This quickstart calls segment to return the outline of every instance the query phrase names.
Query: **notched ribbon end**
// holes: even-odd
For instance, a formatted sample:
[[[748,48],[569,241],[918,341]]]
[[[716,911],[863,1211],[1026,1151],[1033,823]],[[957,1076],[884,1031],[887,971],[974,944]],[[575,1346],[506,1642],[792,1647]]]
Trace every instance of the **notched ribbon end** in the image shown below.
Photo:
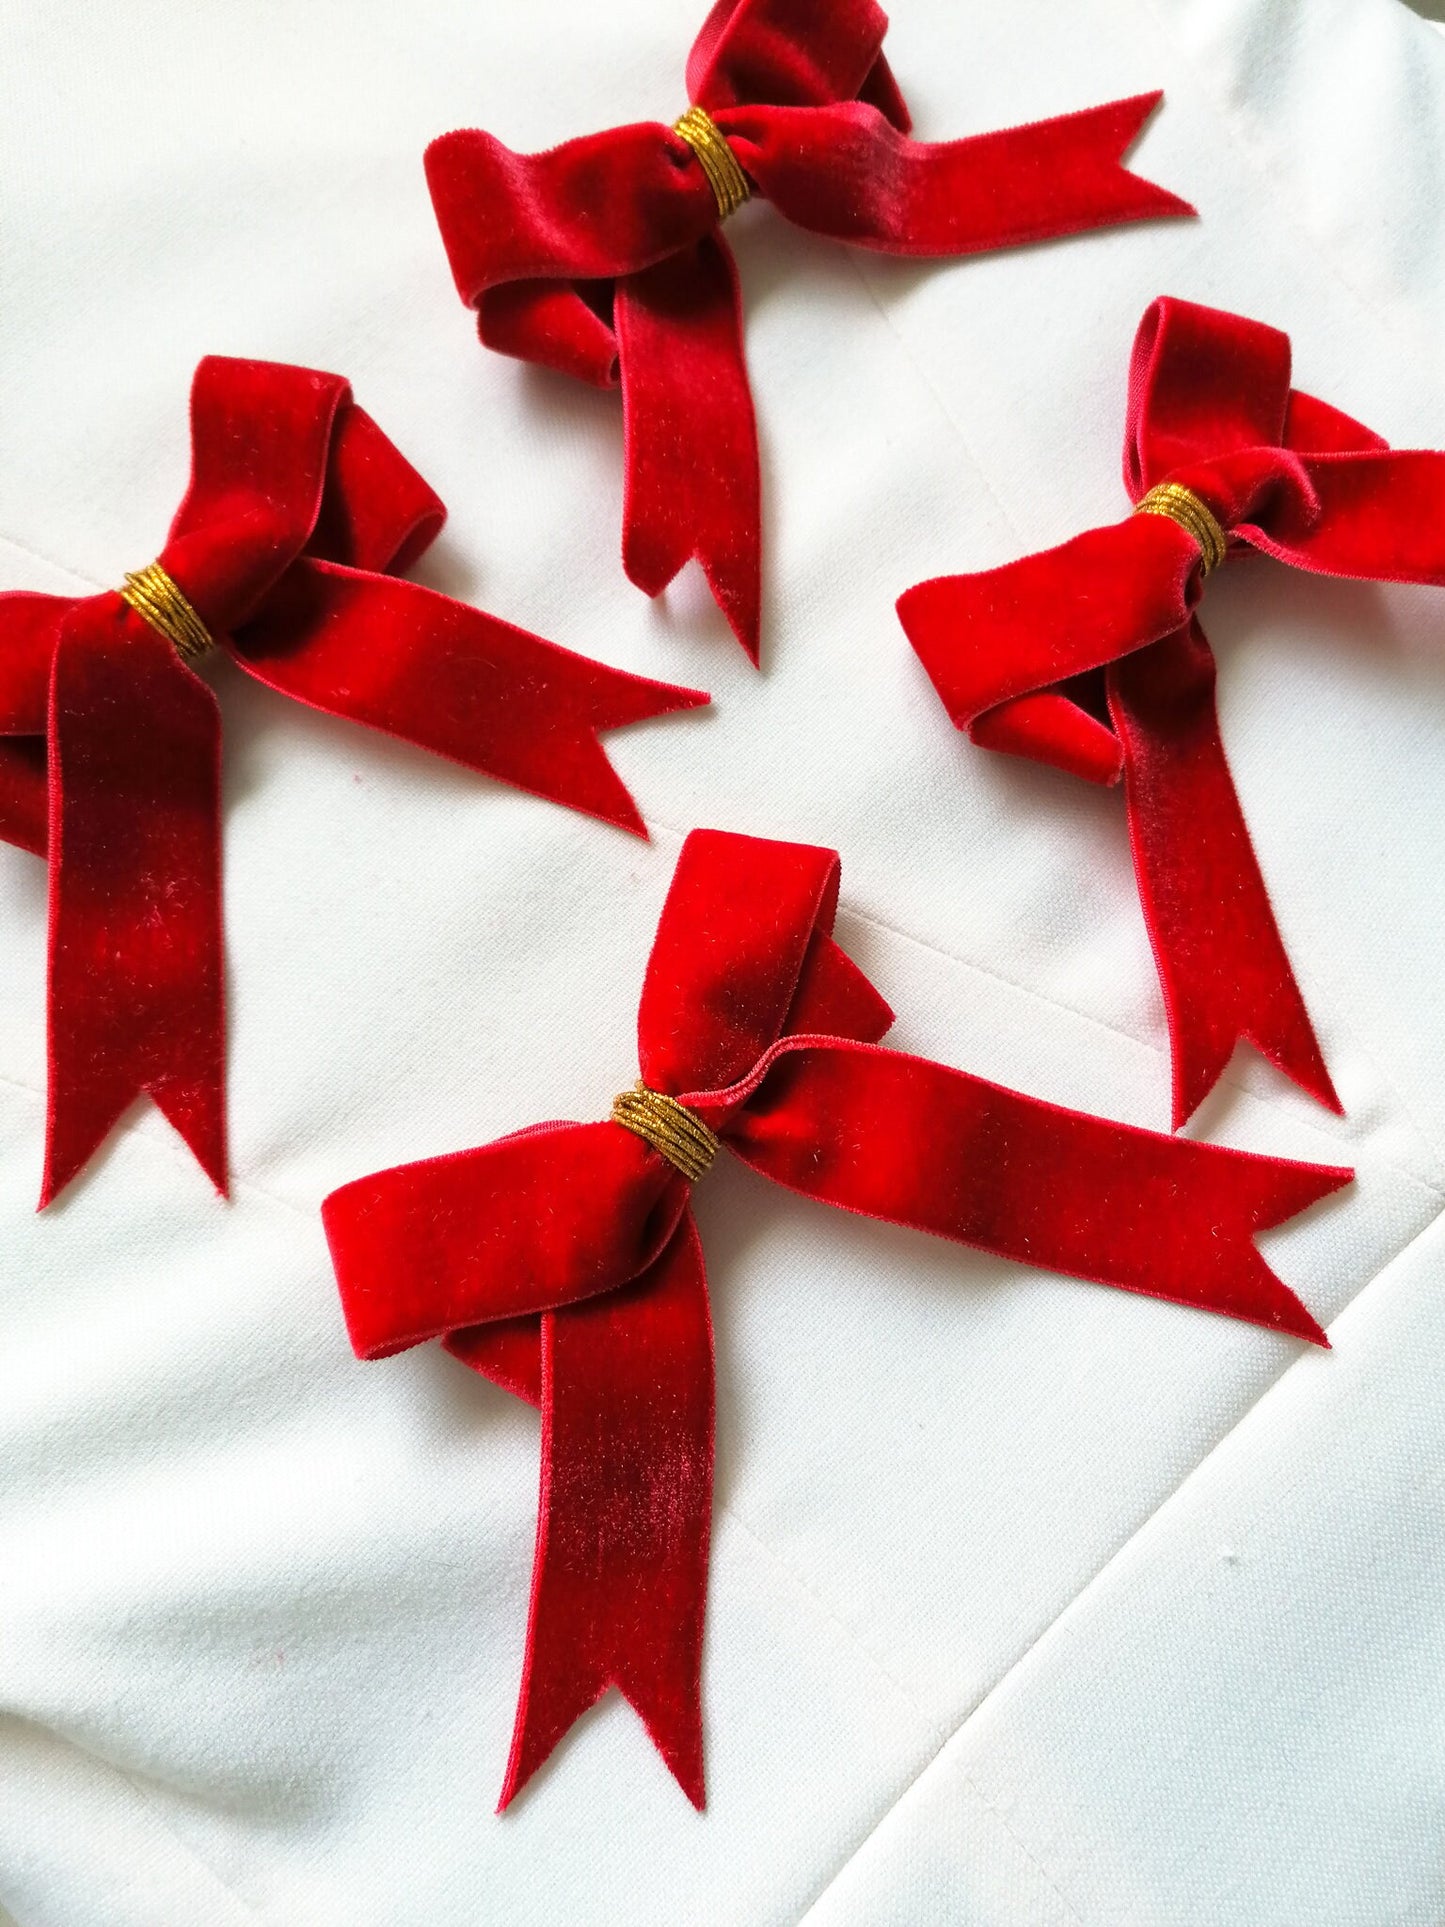
[[[596,733],[672,714],[711,706],[710,693],[627,675],[613,684],[610,679],[600,684],[596,711],[591,725]],[[614,768],[595,732],[591,740],[597,756],[591,782],[580,786],[576,808],[648,842],[651,835],[633,797]]]
[[[1328,1334],[1300,1300],[1291,1292],[1293,1303],[1290,1314],[1280,1319],[1275,1328],[1287,1335],[1329,1352],[1332,1348]]]
[[[1127,97],[1096,110],[1083,110],[1087,113],[1114,114],[1120,138],[1117,154],[1118,162],[1133,184],[1138,197],[1136,218],[1199,218],[1197,207],[1181,196],[1122,165],[1165,100],[1164,89],[1156,89],[1135,96]]]
[[[37,1212],[46,1210],[63,1193],[93,1157],[138,1096],[149,1096],[188,1148],[221,1199],[228,1202],[230,1196],[224,1101],[219,1086],[206,1084],[181,1091],[150,1088],[83,1108],[56,1094],[52,1080],[52,1103],[47,1125],[44,1165]]]
[[[499,1817],[505,1814],[581,1718],[615,1688],[637,1714],[657,1753],[695,1810],[702,1813],[706,1808],[700,1697],[683,1713],[661,1720],[648,1703],[645,1695],[629,1691],[622,1681],[610,1678],[596,1687],[584,1701],[580,1693],[563,1723],[557,1724],[560,1714],[549,1720],[546,1736],[534,1736],[528,1725],[525,1703],[519,1714],[504,1782],[494,1811]]]
[[[1255,1225],[1255,1233],[1294,1221],[1301,1213],[1352,1184],[1356,1174],[1352,1168],[1289,1163],[1281,1160],[1270,1160],[1268,1201],[1260,1208]],[[1276,1277],[1255,1249],[1258,1261],[1274,1288],[1274,1303],[1269,1323],[1275,1329],[1330,1351],[1328,1334],[1298,1297]]]
[[[1297,1335],[1325,1351],[1331,1351],[1332,1347],[1328,1334],[1313,1318],[1307,1315],[1307,1325],[1302,1325]]]
[[[760,668],[761,642],[760,584],[755,580],[742,584],[730,582],[727,575],[704,558],[699,559],[715,600],[736,639],[743,648],[754,668]]]
[[[1261,1054],[1305,1093],[1334,1115],[1344,1117],[1345,1109],[1336,1091],[1306,1012],[1301,1004],[1301,1017],[1304,1027],[1304,1035],[1289,1048],[1277,1052],[1260,1045]]]
[[[1268,1004],[1257,1008],[1248,1022],[1226,1011],[1221,1022],[1211,1027],[1205,1020],[1206,1005],[1197,994],[1186,1000],[1165,977],[1165,1002],[1173,1046],[1172,1095],[1172,1130],[1178,1132],[1190,1121],[1224,1073],[1239,1042],[1248,1043],[1271,1066],[1334,1116],[1346,1114],[1333,1084],[1298,987],[1281,953]],[[1258,944],[1279,940],[1271,918],[1267,931],[1256,932]],[[1272,1019],[1276,1028],[1271,1038],[1262,1019]]]
[[[761,631],[761,581],[760,556],[756,553],[740,561],[699,541],[684,552],[678,541],[679,529],[629,516],[624,531],[622,563],[627,580],[654,601],[662,597],[690,562],[698,563],[718,609],[755,668],[760,665]]]

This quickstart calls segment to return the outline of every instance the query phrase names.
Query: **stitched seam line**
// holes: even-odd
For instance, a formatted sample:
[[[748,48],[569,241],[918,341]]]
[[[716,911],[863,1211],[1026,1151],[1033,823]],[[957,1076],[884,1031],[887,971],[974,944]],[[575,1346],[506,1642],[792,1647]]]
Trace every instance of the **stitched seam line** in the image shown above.
[[[6,534],[0,534],[0,542],[26,557],[99,591],[103,590],[106,585],[98,582],[92,577],[36,549],[30,545]]]
[[[36,1722],[21,1714],[10,1712],[4,1718],[43,1734],[79,1757],[98,1767],[104,1776],[112,1776],[129,1789],[143,1805],[162,1835],[174,1848],[181,1862],[194,1869],[221,1894],[225,1896],[248,1921],[263,1922],[260,1913],[224,1881],[193,1847],[175,1832],[162,1812],[155,1793],[145,1782],[75,1739],[42,1722]],[[24,1927],[17,1915],[15,1927]],[[8,1918],[0,1911],[0,1923]]]
[[[183,1839],[173,1829],[162,1813],[159,1801],[152,1789],[126,1769],[113,1767],[123,1782],[133,1790],[142,1801],[167,1839],[171,1841],[184,1861],[195,1868],[224,1894],[248,1920],[261,1924],[262,1916],[244,1898],[219,1877],[213,1868]]]
[[[1015,1830],[1001,1807],[988,1795],[969,1772],[959,1767],[958,1776],[1012,1842],[1058,1900],[1069,1919],[1084,1927],[1083,1918],[1047,1868]]]
[[[179,1167],[195,1168],[194,1155],[155,1106],[152,1098],[153,1111],[144,1112],[141,1116],[148,1118],[153,1114],[160,1119],[165,1129],[157,1131],[145,1127],[140,1120],[119,1122],[106,1139],[137,1136],[150,1145],[165,1150]],[[231,1193],[245,1191],[279,1207],[310,1224],[317,1222],[317,1210],[303,1206],[232,1169],[228,1174]],[[27,1083],[5,1072],[0,1072],[0,1084],[25,1094],[44,1110],[45,1094]]]
[[[941,1749],[951,1736],[949,1730],[926,1712],[914,1695],[860,1638],[856,1632],[839,1614],[731,1504],[717,1509],[742,1530],[775,1568],[811,1603],[815,1611],[842,1635],[851,1647],[897,1695],[915,1716]]]
[[[940,1748],[921,1767],[907,1788],[886,1808],[857,1847],[836,1867],[799,1919],[796,1927],[801,1927],[848,1868],[867,1847],[897,1807],[912,1793],[945,1749],[953,1743],[1030,1660],[1040,1645],[1102,1580],[1166,1507],[1173,1503],[1271,1392],[1294,1370],[1301,1359],[1268,1383],[1235,1421],[1114,1550],[950,1732]],[[1421,1241],[1445,1219],[1444,1206],[1361,1285],[1345,1309],[1352,1309]],[[989,1800],[968,1769],[961,1766],[956,1770],[995,1814],[1016,1844],[1056,1892],[1072,1917],[1082,1925],[1082,1918],[1050,1875]]]

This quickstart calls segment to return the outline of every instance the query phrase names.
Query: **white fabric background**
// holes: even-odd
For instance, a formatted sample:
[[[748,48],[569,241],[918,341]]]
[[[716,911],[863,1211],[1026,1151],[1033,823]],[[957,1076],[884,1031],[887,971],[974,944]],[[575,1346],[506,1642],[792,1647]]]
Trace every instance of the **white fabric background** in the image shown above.
[[[619,572],[620,420],[614,401],[483,354],[452,291],[419,168],[428,136],[481,124],[524,149],[608,123],[680,112],[691,12],[657,0],[210,1],[7,2],[0,551],[7,586],[84,591],[150,559],[185,481],[189,371],[204,351],[266,355],[338,369],[453,507],[427,579],[608,661],[712,689],[716,709],[608,739],[655,832],[649,847],[283,702],[223,669],[234,1201],[223,1207],[155,1112],[140,1108],[63,1203],[40,1219],[45,876],[33,858],[0,853],[0,1903],[20,1927],[475,1927],[475,1922],[1204,1927],[1437,1927],[1445,1911],[1440,1214],[1445,1198],[1445,1028],[1437,985],[1445,900],[1445,596],[1310,582],[1259,566],[1210,584],[1226,741],[1281,921],[1349,1115],[1338,1123],[1241,1055],[1196,1128],[1231,1144],[1359,1165],[1360,1183],[1269,1242],[1337,1343],[1328,1357],[1228,1322],[1014,1268],[802,1204],[729,1167],[699,1191],[718,1336],[719,1479],[705,1680],[709,1810],[695,1816],[615,1695],[579,1726],[509,1816],[494,1819],[521,1658],[538,1471],[535,1415],[432,1350],[363,1368],[348,1353],[315,1207],[340,1180],[552,1116],[597,1116],[634,1072],[634,1000],[681,835],[696,822],[830,843],[844,854],[842,938],[901,1013],[895,1041],[1078,1106],[1165,1127],[1168,1051],[1117,797],[974,750],[951,732],[891,613],[898,589],[942,568],[989,565],[1115,516],[1127,351],[1142,308],[1161,291],[1243,309],[1295,333],[1298,379],[1402,443],[1445,444],[1445,45],[1393,0],[899,0],[889,49],[925,138],[1009,123],[1164,84],[1169,96],[1137,159],[1204,216],[951,266],[904,267],[810,240],[756,206],[735,220],[768,489],[765,674],[752,673],[694,579],[651,606]]]

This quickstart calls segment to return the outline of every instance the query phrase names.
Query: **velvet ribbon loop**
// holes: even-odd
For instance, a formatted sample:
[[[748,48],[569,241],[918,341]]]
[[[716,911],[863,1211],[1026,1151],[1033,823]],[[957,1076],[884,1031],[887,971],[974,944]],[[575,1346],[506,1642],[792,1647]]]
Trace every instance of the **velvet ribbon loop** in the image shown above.
[[[633,124],[524,156],[475,129],[444,134],[426,152],[427,179],[456,284],[488,346],[603,386],[622,386],[627,440],[623,556],[629,579],[655,596],[695,557],[736,635],[756,661],[759,647],[761,563],[757,436],[743,350],[736,273],[718,224],[749,195],[766,199],[796,226],[858,246],[918,257],[960,256],[1122,222],[1193,213],[1187,203],[1126,170],[1121,159],[1160,97],[1156,92],[1040,123],[936,145],[909,139],[910,115],[881,51],[888,20],[872,0],[718,0],[694,46],[687,68],[688,97],[721,144],[712,154],[729,176],[723,193],[691,139],[662,123]]]
[[[49,1079],[44,1205],[77,1173],[136,1096],[148,1091],[221,1191],[226,1185],[219,794],[220,722],[215,696],[191,668],[207,638],[257,680],[316,708],[372,726],[543,796],[642,833],[641,818],[597,739],[597,731],[707,700],[595,664],[450,598],[394,578],[429,545],[445,520],[442,502],[333,376],[290,366],[210,357],[199,363],[191,397],[193,472],[161,557],[119,591],[78,599],[18,594],[0,597],[0,837],[50,858]]]
[[[1218,524],[1233,555],[1251,549],[1314,573],[1371,580],[1445,583],[1445,453],[1390,450],[1377,435],[1330,406],[1292,389],[1289,338],[1262,323],[1164,298],[1148,310],[1133,347],[1124,469],[1127,494],[1137,506],[1167,487],[1202,506],[1195,530],[1161,514],[1139,514],[998,570],[926,581],[899,599],[899,617],[954,722],[981,745],[1047,763],[1104,785],[1124,779],[1136,872],[1169,1019],[1173,1052],[1173,1123],[1182,1125],[1213,1086],[1242,1038],[1328,1108],[1340,1108],[1270,904],[1218,734],[1214,659],[1196,613],[1213,553],[1208,523]]]
[[[364,1177],[331,1195],[322,1209],[350,1339],[359,1356],[375,1359],[435,1338],[471,1367],[542,1409],[542,1473],[528,1641],[503,1807],[599,1694],[615,1683],[629,1699],[690,1799],[703,1804],[700,1663],[712,1480],[712,1349],[703,1261],[684,1173],[630,1128],[611,1122],[546,1124],[481,1148]],[[1349,1171],[1288,1163],[1143,1131],[1059,1108],[879,1045],[892,1012],[832,938],[839,860],[826,850],[698,830],[685,842],[647,967],[638,1024],[642,1083],[673,1099],[754,1170],[810,1198],[1022,1261],[1242,1319],[1324,1344],[1322,1329],[1259,1255],[1253,1237],[1342,1186]]]

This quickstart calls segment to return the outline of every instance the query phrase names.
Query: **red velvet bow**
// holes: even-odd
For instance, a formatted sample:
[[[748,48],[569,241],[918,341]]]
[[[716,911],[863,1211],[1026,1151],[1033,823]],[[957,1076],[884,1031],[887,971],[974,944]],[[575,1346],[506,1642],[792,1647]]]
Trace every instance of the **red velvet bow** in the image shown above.
[[[519,156],[482,131],[456,131],[433,142],[426,155],[427,178],[455,280],[486,345],[603,386],[622,385],[627,446],[623,557],[629,579],[654,596],[695,556],[737,637],[757,660],[760,606],[759,468],[755,424],[743,353],[737,274],[719,230],[721,202],[689,144],[668,126],[646,122],[571,141],[541,155]],[[1160,97],[1157,92],[1038,124],[933,146],[908,139],[909,112],[881,51],[888,19],[872,0],[716,0],[687,63],[688,98],[710,117],[746,184],[798,226],[856,245],[908,256],[959,256],[1128,221],[1194,212],[1188,204],[1123,169],[1120,159]]]
[[[1176,1128],[1198,1107],[1243,1037],[1322,1104],[1340,1109],[1272,912],[1217,731],[1214,659],[1195,613],[1206,572],[1202,542],[1165,513],[1141,513],[994,572],[937,579],[908,590],[897,604],[903,625],[955,723],[977,742],[1110,784],[1124,777],[1138,885],[1160,975],[1173,1044],[1173,1112]],[[1123,479],[1132,501],[1172,484],[1203,502],[1235,554],[1245,545],[1312,573],[1386,581],[1445,583],[1445,453],[1391,451],[1379,437],[1330,406],[1290,388],[1290,339],[1259,322],[1165,298],[1147,312],[1133,347]]]
[[[645,834],[633,804],[594,732],[706,701],[706,697],[608,669],[435,592],[394,579],[435,538],[444,506],[333,375],[270,363],[208,358],[199,363],[192,392],[193,474],[159,564],[203,628],[250,675],[299,701],[387,732],[520,787]],[[214,695],[163,633],[115,591],[80,599],[18,593],[0,598],[0,837],[50,858],[49,1096],[43,1206],[76,1174],[134,1098],[148,1090],[222,1192],[226,1183],[219,819],[219,712]]]
[[[631,1129],[606,1123],[548,1123],[485,1147],[369,1176],[332,1194],[322,1209],[351,1340],[358,1355],[375,1359],[439,1336],[461,1360],[542,1409],[541,1495],[526,1658],[503,1807],[608,1685],[620,1686],[693,1803],[703,1800],[699,1675],[710,1518],[713,1436],[712,1342],[703,1261],[684,1176]],[[1283,1162],[1147,1132],[1054,1107],[943,1066],[877,1046],[893,1017],[875,989],[830,938],[840,877],[837,856],[825,850],[700,830],[685,843],[647,968],[638,1023],[643,1084],[676,1100],[750,1167],[806,1196],[1053,1270],[1212,1310],[1326,1344],[1321,1328],[1265,1263],[1251,1240],[1349,1181],[1349,1171]]]

